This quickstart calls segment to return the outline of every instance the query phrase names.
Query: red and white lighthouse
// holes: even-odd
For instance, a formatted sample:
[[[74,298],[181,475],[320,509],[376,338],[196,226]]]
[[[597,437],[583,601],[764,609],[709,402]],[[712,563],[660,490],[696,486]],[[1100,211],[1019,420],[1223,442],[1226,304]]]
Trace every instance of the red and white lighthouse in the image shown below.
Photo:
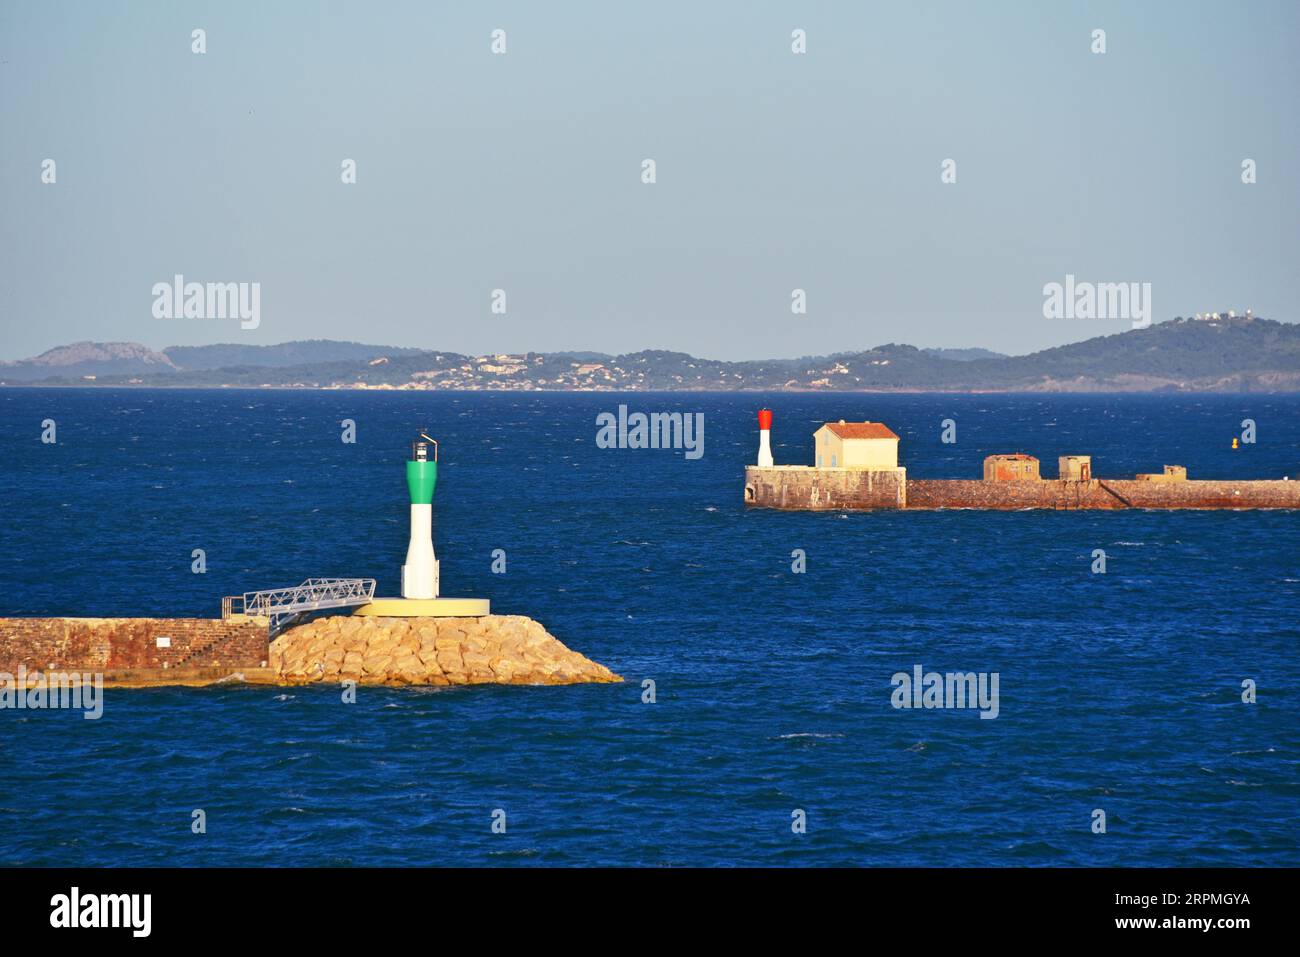
[[[770,445],[770,435],[772,420],[772,412],[768,409],[761,409],[758,414],[758,418],[760,433],[760,439],[757,463],[757,467],[773,467],[774,463]]]

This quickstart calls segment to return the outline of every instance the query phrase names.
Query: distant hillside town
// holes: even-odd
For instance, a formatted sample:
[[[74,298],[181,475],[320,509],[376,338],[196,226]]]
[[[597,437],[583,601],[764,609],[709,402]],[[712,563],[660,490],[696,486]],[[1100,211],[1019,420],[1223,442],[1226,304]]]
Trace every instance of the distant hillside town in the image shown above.
[[[1258,318],[1249,309],[1240,317],[1233,311],[1203,313],[1020,356],[1007,356],[981,349],[923,349],[897,343],[821,357],[736,361],[698,358],[682,352],[650,350],[616,356],[587,352],[469,354],[318,339],[264,346],[235,344],[171,347],[157,352],[137,343],[80,343],[59,347],[32,358],[0,363],[0,386],[297,388],[450,391],[990,392],[1128,392],[1133,391],[1300,392],[1300,325]]]
[[[1240,318],[1246,320],[1251,320],[1255,318],[1250,308],[1247,308],[1241,316],[1238,316],[1234,310],[1230,309],[1223,312],[1214,312],[1196,313],[1193,318],[1198,321],[1219,321],[1223,319],[1235,319]],[[1181,320],[1182,316],[1177,318]]]

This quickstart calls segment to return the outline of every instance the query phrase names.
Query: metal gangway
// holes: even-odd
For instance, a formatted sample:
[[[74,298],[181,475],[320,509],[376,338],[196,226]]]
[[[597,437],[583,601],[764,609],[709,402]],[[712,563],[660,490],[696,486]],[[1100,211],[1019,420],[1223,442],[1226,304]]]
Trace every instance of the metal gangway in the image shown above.
[[[270,632],[273,636],[289,623],[304,614],[312,611],[368,604],[373,599],[376,586],[376,579],[344,578],[311,578],[297,586],[248,592],[241,595],[222,597],[222,618],[227,619],[238,614],[270,618]]]

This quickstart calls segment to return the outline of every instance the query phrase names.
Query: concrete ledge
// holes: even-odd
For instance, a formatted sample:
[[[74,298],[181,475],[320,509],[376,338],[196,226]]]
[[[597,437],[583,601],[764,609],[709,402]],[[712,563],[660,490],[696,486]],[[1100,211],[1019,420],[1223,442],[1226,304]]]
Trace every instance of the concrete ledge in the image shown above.
[[[234,668],[167,669],[146,669],[104,672],[103,683],[105,688],[193,687],[207,687],[219,685],[258,684],[279,684],[278,676],[271,668]]]
[[[410,599],[398,598],[376,598],[369,603],[356,608],[352,614],[363,616],[396,617],[477,617],[490,615],[490,601],[486,599],[463,598]]]

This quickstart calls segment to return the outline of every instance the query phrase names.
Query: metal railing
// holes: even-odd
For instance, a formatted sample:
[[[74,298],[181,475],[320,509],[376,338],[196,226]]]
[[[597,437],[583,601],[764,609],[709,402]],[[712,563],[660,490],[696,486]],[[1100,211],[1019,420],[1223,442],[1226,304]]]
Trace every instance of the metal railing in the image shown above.
[[[310,611],[367,604],[373,599],[376,586],[376,579],[342,578],[311,578],[297,586],[248,592],[241,595],[222,597],[222,618],[226,619],[236,614],[268,617],[271,621],[270,631],[275,634],[290,620]]]

